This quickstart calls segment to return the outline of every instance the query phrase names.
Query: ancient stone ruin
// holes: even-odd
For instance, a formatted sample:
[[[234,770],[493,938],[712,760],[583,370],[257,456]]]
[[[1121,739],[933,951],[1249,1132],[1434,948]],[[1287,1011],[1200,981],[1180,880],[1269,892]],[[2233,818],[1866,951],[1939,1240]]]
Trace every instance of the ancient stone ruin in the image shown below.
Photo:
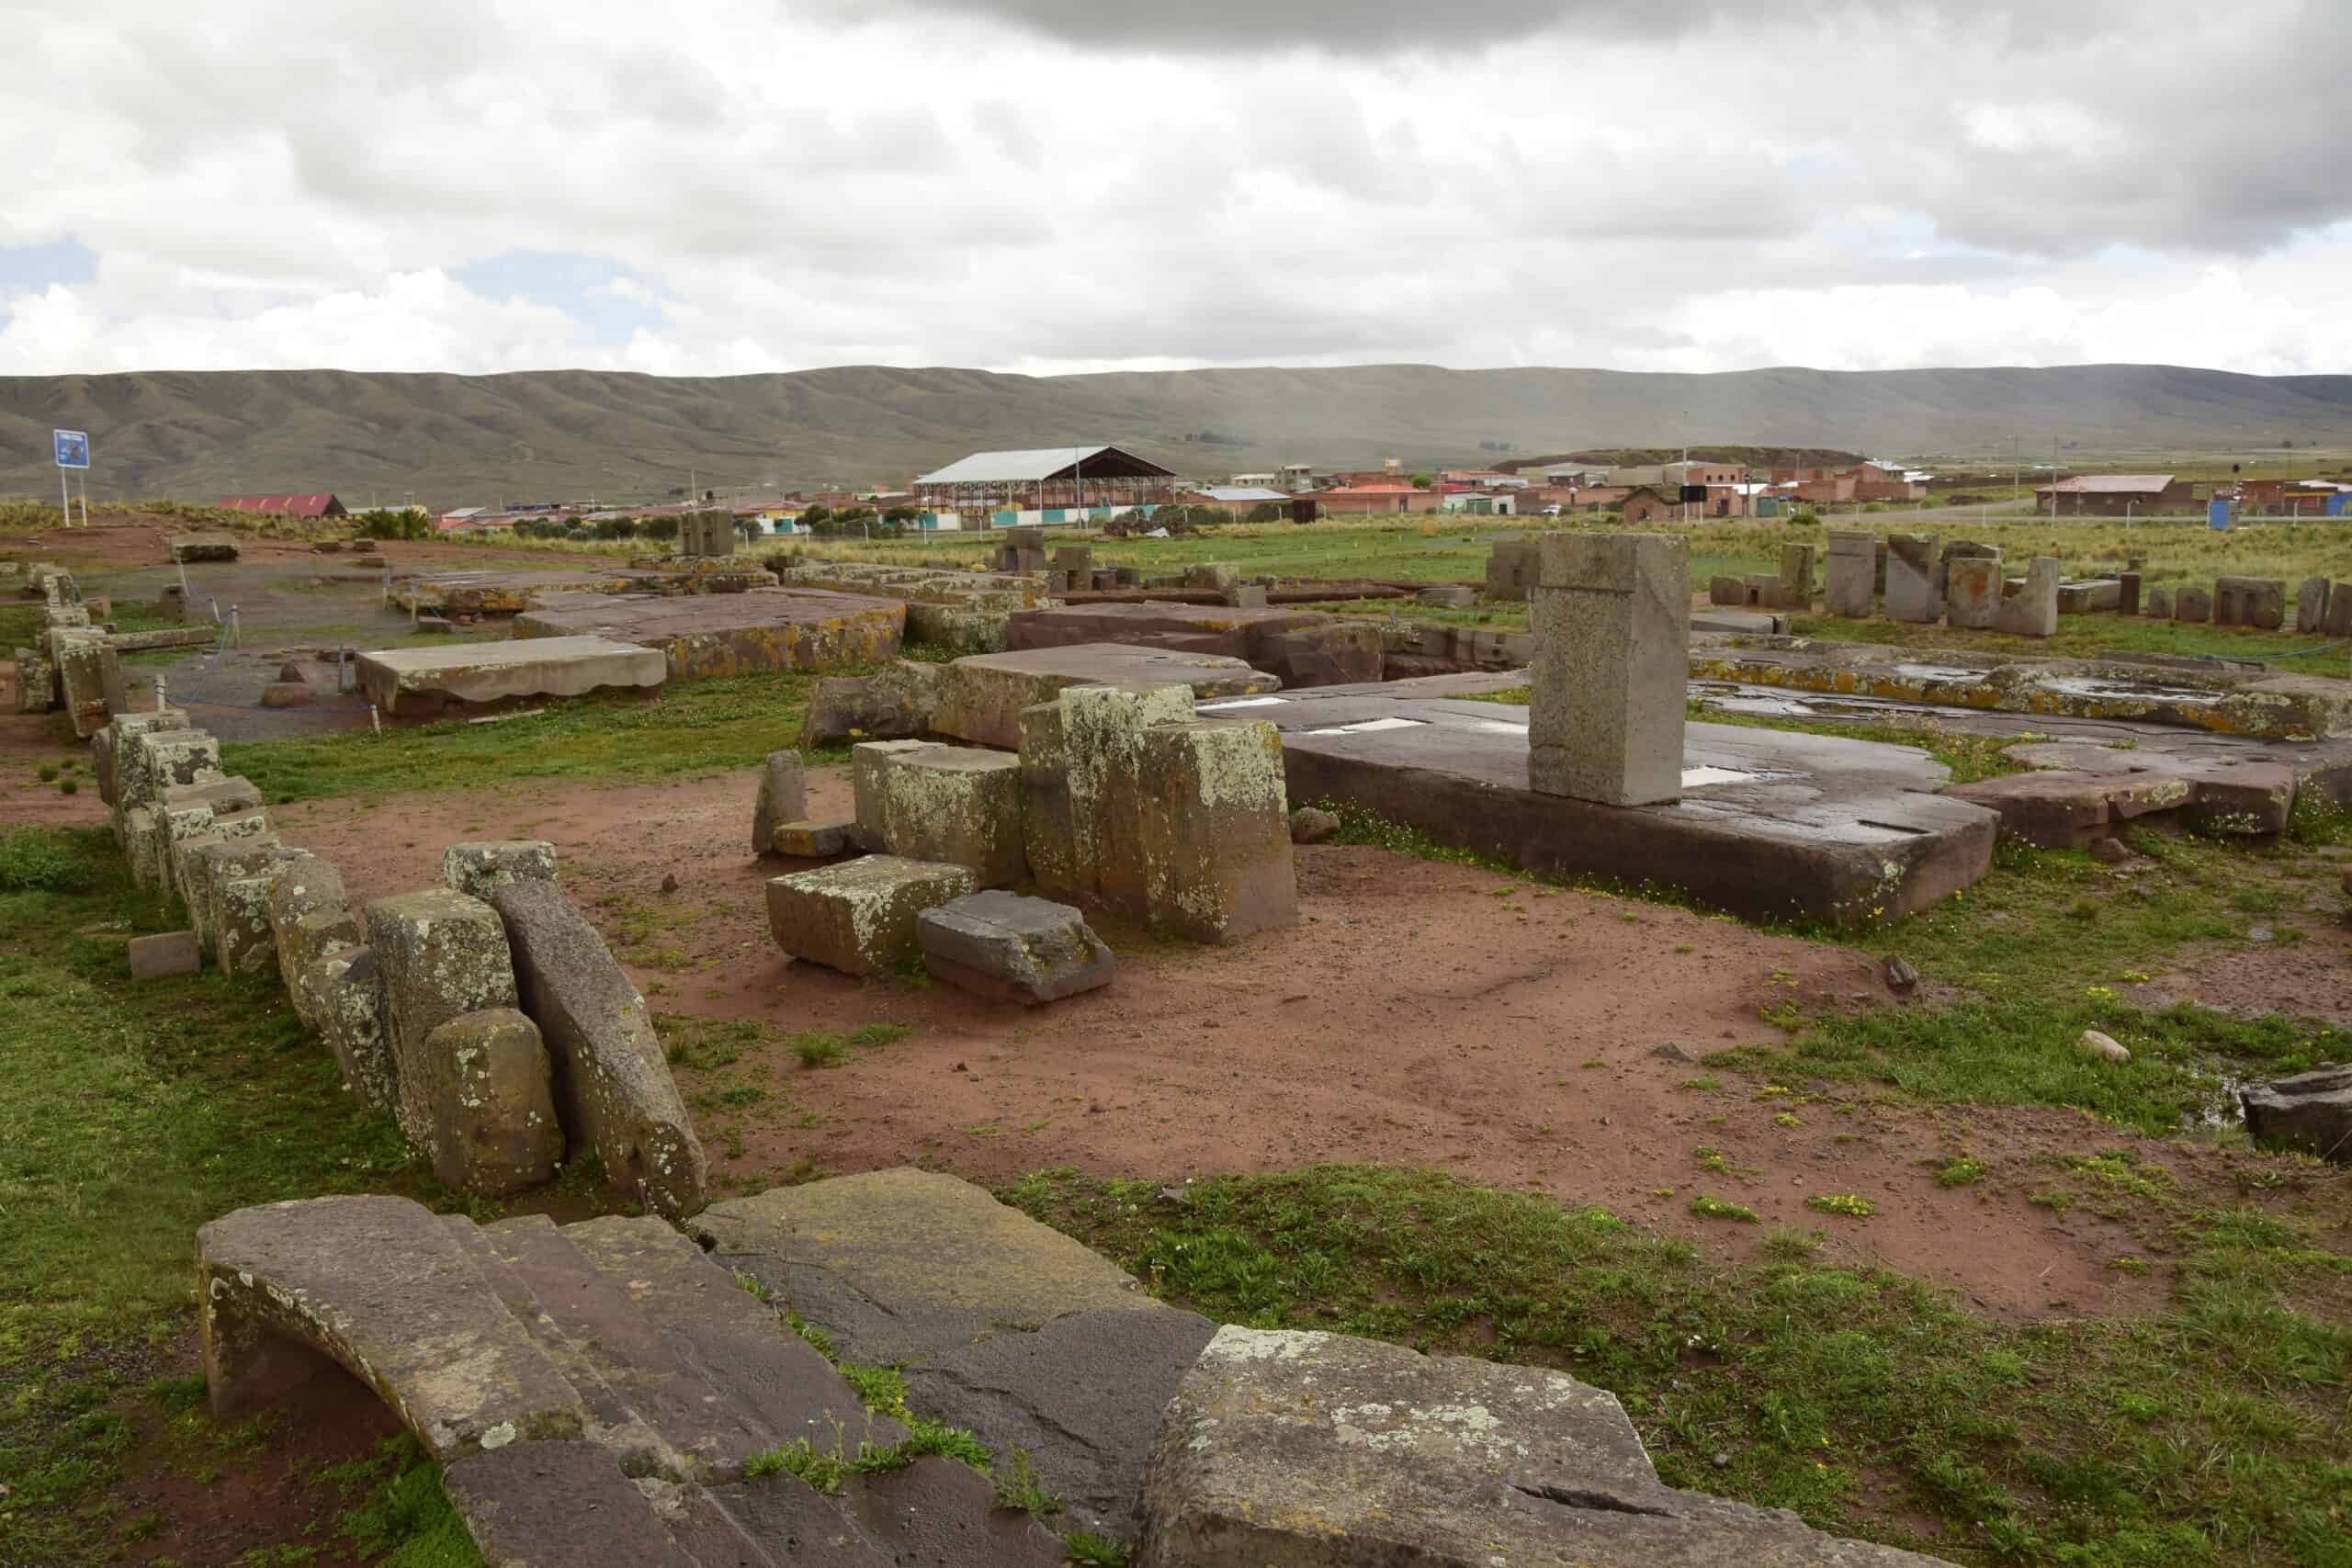
[[[641,998],[593,927],[560,890],[554,847],[540,840],[458,844],[446,851],[441,886],[351,906],[334,866],[271,832],[257,790],[221,771],[218,743],[172,710],[119,717],[93,737],[94,773],[135,881],[177,898],[190,920],[186,939],[150,939],[133,961],[150,975],[189,972],[207,957],[226,976],[276,977],[298,1017],[334,1055],[346,1089],[368,1106],[392,1114],[443,1181],[459,1190],[498,1197],[544,1183],[574,1160],[594,1156],[611,1188],[658,1214],[682,1216],[703,1203],[708,1168]]]
[[[490,1562],[707,1568],[808,1564],[1056,1568],[1064,1543],[1037,1517],[1000,1504],[993,1478],[1025,1472],[1067,1502],[1063,1527],[1138,1542],[1134,1562],[1166,1568],[1311,1562],[1340,1568],[1570,1562],[1609,1568],[1672,1562],[1895,1568],[1934,1560],[1815,1533],[1794,1516],[1665,1487],[1614,1396],[1558,1372],[1440,1356],[1340,1335],[1227,1328],[1155,1301],[1107,1260],[952,1177],[901,1168],[714,1203],[681,1232],[654,1215],[558,1225],[541,1215],[479,1224],[393,1197],[334,1197],[240,1210],[198,1233],[203,1365],[216,1415],[232,1420],[271,1408],[315,1379],[347,1380],[385,1404],[438,1463],[449,1498]],[[831,1359],[902,1369],[904,1404],[870,1406]],[[911,1416],[962,1431],[954,1459],[913,1439]]]

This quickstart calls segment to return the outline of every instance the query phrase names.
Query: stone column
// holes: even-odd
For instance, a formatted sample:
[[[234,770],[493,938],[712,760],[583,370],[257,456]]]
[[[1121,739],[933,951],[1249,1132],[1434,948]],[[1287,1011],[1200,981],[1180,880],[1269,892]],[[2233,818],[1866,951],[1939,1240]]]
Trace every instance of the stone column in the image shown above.
[[[1939,536],[1916,534],[1895,534],[1889,537],[1886,573],[1886,613],[1892,619],[1918,624],[1932,624],[1941,617],[1943,606],[1939,582],[1940,574]]]
[[[1826,605],[1828,615],[1850,618],[1869,618],[1873,612],[1873,583],[1876,570],[1877,541],[1872,534],[1858,531],[1834,531],[1829,534],[1826,592]]]
[[[2120,575],[2117,610],[2118,615],[2135,616],[2140,614],[2143,584],[2143,574],[2136,570],[2128,570]]]
[[[2305,579],[2300,585],[2296,597],[2295,629],[2308,635],[2321,631],[2326,621],[2330,598],[2330,581],[2325,576],[2315,576]]]
[[[1533,604],[1529,778],[1532,790],[1610,805],[1629,806],[1679,800],[1682,770],[1690,614],[1688,545],[1679,535],[1553,535],[1544,538]]]

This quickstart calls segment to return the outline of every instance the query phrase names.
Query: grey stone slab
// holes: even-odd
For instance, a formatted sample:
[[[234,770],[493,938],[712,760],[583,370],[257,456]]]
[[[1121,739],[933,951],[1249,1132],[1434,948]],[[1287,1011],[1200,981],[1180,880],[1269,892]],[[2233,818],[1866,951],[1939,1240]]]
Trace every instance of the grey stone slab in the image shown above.
[[[1080,1243],[998,1201],[983,1190],[944,1174],[900,1168],[786,1188],[715,1203],[688,1223],[688,1228],[720,1264],[752,1273],[773,1290],[777,1303],[828,1331],[842,1359],[861,1363],[903,1365],[931,1360],[1012,1327],[1035,1329],[1069,1314],[1095,1310],[1165,1311],[1128,1275]]]
[[[655,689],[668,679],[668,663],[662,649],[616,642],[600,636],[536,637],[448,647],[363,652],[356,661],[356,679],[366,698],[387,714],[434,710],[446,699],[483,704],[515,698],[576,696],[603,688]]]
[[[198,973],[200,967],[201,951],[193,931],[182,931],[131,938],[128,944],[128,962],[132,979],[144,980]]]
[[[1529,783],[1537,792],[1614,806],[1632,806],[1675,800],[1680,792],[1689,641],[1688,542],[1678,536],[1652,535],[1552,535],[1543,539],[1532,618],[1537,650],[1531,670]]]
[[[1873,596],[1877,568],[1877,540],[1868,532],[1831,531],[1826,570],[1825,607],[1829,615],[1850,618],[1870,618],[1874,607]]]
[[[1093,1309],[1053,1319],[1034,1330],[1006,1328],[907,1368],[910,1406],[933,1418],[971,1429],[1000,1454],[1017,1449],[1030,1455],[1048,1488],[1068,1499],[1075,1524],[1129,1540],[1141,1529],[1145,1470],[1163,1411],[1217,1325],[1191,1312]]]
[[[1137,1568],[1490,1568],[1498,1564],[1576,1564],[1579,1568],[1734,1568],[1747,1565],[1923,1568],[1936,1559],[1814,1532],[1796,1517],[1664,1487],[1614,1396],[1557,1372],[1455,1358],[1427,1358],[1402,1347],[1336,1335],[1225,1328],[1212,1340],[1171,1402],[1150,1462]]]
[[[2211,591],[2196,586],[2184,586],[2177,591],[2174,601],[2174,619],[2184,623],[2201,624],[2210,622],[2213,617],[2214,602]]]
[[[770,932],[780,948],[791,954],[856,976],[885,971],[917,952],[916,919],[922,910],[977,890],[975,875],[966,867],[871,854],[852,862],[773,878],[766,886]]]
[[[1931,624],[1940,619],[1944,609],[1939,536],[1928,535],[1894,534],[1888,537],[1885,596],[1887,615],[1893,619],[1917,624]]]
[[[2062,565],[2056,557],[2033,557],[2019,592],[2003,597],[1996,607],[1996,625],[1998,630],[2012,635],[2043,637],[2054,636],[2057,626]]]
[[[443,881],[451,890],[488,902],[498,890],[525,882],[556,884],[560,874],[556,848],[550,841],[516,840],[462,842],[447,847],[442,857]]]
[[[1110,984],[1115,967],[1112,953],[1074,906],[990,889],[925,910],[917,921],[918,940],[929,972],[935,978],[999,999],[1038,1005]]]
[[[515,1443],[466,1456],[447,1468],[442,1480],[444,1489],[486,1562],[505,1568],[575,1568],[593,1563],[629,1564],[629,1568],[709,1568],[729,1559],[701,1557],[686,1549],[608,1449],[598,1442],[573,1441]],[[739,1562],[767,1564],[750,1541],[738,1539]]]
[[[548,1054],[537,1025],[513,1008],[492,1008],[461,1014],[437,1025],[426,1037],[422,1053],[403,1064],[404,1074],[413,1077],[421,1068],[434,1129],[429,1143],[437,1179],[455,1190],[492,1198],[511,1195],[551,1180],[563,1156],[564,1143],[554,1103]]]
[[[2297,630],[2307,633],[2320,633],[2326,624],[2330,597],[2330,580],[2324,576],[2313,576],[2303,580],[2297,591],[2294,626]]]
[[[445,887],[378,899],[365,906],[364,919],[374,965],[383,987],[384,1032],[398,1085],[399,1114],[403,1132],[420,1149],[437,1158],[435,1073],[428,1065],[430,1034],[450,1019],[486,1009],[513,1009],[517,1001],[509,947],[497,912],[481,901]]]
[[[2299,1150],[2341,1164],[2352,1164],[2352,1065],[2333,1065],[2243,1089],[2241,1095],[2248,1134],[2260,1143]]]
[[[861,841],[871,849],[911,860],[961,865],[971,871],[981,887],[1006,887],[1026,877],[1020,763],[1016,755],[994,750],[902,741],[861,744],[853,750],[854,788]]]
[[[642,998],[592,925],[551,882],[524,880],[490,895],[510,946],[520,1007],[538,1026],[551,1057],[556,1103],[574,1150],[594,1149],[611,1187],[673,1220],[701,1207],[708,1180],[707,1164]]]

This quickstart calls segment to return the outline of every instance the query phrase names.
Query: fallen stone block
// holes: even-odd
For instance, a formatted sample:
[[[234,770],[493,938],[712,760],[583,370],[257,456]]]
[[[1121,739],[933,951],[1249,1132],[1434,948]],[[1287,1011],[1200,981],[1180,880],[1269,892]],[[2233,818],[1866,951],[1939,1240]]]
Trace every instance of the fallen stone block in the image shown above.
[[[85,739],[106,727],[113,714],[126,706],[118,657],[103,631],[96,629],[62,629],[50,634],[51,655],[57,671],[59,695],[78,737]]]
[[[828,677],[820,679],[811,694],[797,744],[803,750],[833,746],[848,740],[915,738],[928,732],[938,701],[944,666],[903,659],[869,677]]]
[[[2175,601],[2173,590],[2161,586],[2152,586],[2145,591],[2144,613],[2149,618],[2172,619],[2175,615]]]
[[[272,913],[275,889],[289,856],[307,856],[307,852],[280,847],[256,863],[246,875],[227,874],[216,866],[211,890],[213,943],[217,966],[225,975],[280,976],[277,934]]]
[[[493,840],[453,844],[444,851],[443,875],[447,887],[473,898],[489,901],[498,890],[525,882],[554,884],[558,881],[558,856],[553,843],[542,840]]]
[[[564,1138],[554,1103],[549,1060],[537,1027],[518,1010],[498,1008],[463,1013],[436,1026],[425,1038],[420,1058],[402,1062],[403,1087],[421,1061],[424,1094],[429,1097],[433,1127],[429,1145],[436,1178],[457,1190],[490,1197],[511,1195],[551,1179],[564,1155]]]
[[[1170,1313],[1114,1263],[967,1182],[944,1173],[898,1168],[791,1187],[715,1203],[688,1224],[688,1231],[721,1266],[749,1273],[771,1288],[777,1302],[829,1332],[841,1360],[903,1366],[961,1349],[1009,1323],[1045,1324],[1069,1314],[1099,1310]]]
[[[131,977],[136,981],[198,973],[200,966],[201,952],[193,931],[183,931],[132,938],[128,944],[128,960]]]
[[[675,1084],[642,996],[624,973],[595,930],[550,880],[513,882],[489,895],[507,935],[521,1009],[537,1026],[552,1064],[555,1101],[574,1151],[594,1150],[611,1188],[639,1201],[650,1212],[677,1220],[701,1207],[708,1179],[707,1159]]]
[[[2032,772],[1985,779],[1945,790],[1948,796],[1993,808],[2001,814],[2003,835],[2048,848],[2079,848],[2110,834],[2120,822],[2153,812],[2176,809],[2192,801],[2195,786],[2180,776],[2161,773],[2097,773],[2079,772]]]
[[[778,823],[772,840],[772,852],[782,856],[803,858],[828,858],[851,852],[854,847],[854,819],[808,819]]]
[[[137,743],[131,739],[188,729],[188,717],[181,710],[170,709],[156,713],[119,715],[92,739],[93,767],[102,802],[119,810],[126,805],[121,795],[121,773]]]
[[[2352,1065],[2333,1065],[2240,1090],[2248,1134],[2258,1144],[2306,1152],[2339,1164],[2352,1164]]]
[[[2174,595],[2174,619],[2182,623],[2203,624],[2211,621],[2213,610],[2213,599],[2209,590],[2193,586],[2183,586]]]
[[[884,971],[917,953],[916,922],[922,911],[978,890],[974,874],[964,866],[910,861],[886,854],[871,854],[841,864],[778,876],[766,885],[770,929],[778,946],[791,955],[859,976]]]
[[[311,1019],[337,1060],[344,1087],[371,1109],[399,1115],[401,1108],[398,1069],[393,1058],[388,1032],[382,973],[368,947],[345,946],[313,961],[300,972],[295,985],[302,998],[297,1010]]]
[[[922,911],[916,925],[927,971],[936,979],[995,999],[1038,1005],[1110,984],[1114,967],[1114,956],[1075,907],[990,889]]]
[[[291,1003],[306,1027],[319,1032],[322,1025],[311,1013],[301,976],[316,961],[360,944],[363,939],[356,916],[351,911],[340,873],[331,863],[308,852],[293,851],[284,859],[271,888],[268,913],[277,952],[277,970],[288,987]]]
[[[754,809],[752,840],[753,855],[763,856],[779,852],[775,845],[779,826],[807,819],[807,798],[802,760],[797,749],[771,752],[763,764]]]
[[[981,887],[1003,887],[1021,881],[1026,874],[1023,818],[1023,795],[1019,758],[1010,752],[909,741],[863,743],[852,752],[859,840],[871,850],[914,861],[943,863],[968,867]]]
[[[225,776],[220,767],[218,740],[201,730],[181,728],[126,736],[121,748],[123,766],[119,770],[119,802],[126,807],[160,805],[167,789],[219,781]]]
[[[443,887],[378,899],[364,907],[368,942],[384,987],[385,1030],[398,1085],[401,1124],[409,1140],[437,1161],[435,1076],[428,1037],[442,1024],[469,1012],[514,1008],[517,1000],[510,953],[501,919],[489,904]]]
[[[1255,694],[1281,689],[1283,681],[1225,654],[1105,643],[1057,644],[960,659],[944,667],[928,728],[938,735],[1011,750],[1020,745],[1021,714],[1030,706],[1053,701],[1061,691],[1079,686],[1113,686],[1139,691],[1174,684],[1187,685],[1199,699]]]
[[[452,1231],[417,1202],[385,1195],[322,1198],[239,1210],[198,1230],[198,1294],[203,1367],[215,1416],[229,1422],[267,1408],[332,1364],[341,1366],[390,1405],[432,1457],[444,1463],[514,1442],[579,1438],[586,1423],[579,1396],[515,1319],[501,1309]]]
[[[314,705],[317,696],[315,690],[306,682],[277,682],[266,684],[261,693],[261,705],[266,708],[280,709]]]
[[[58,704],[58,684],[55,666],[43,653],[28,648],[19,647],[15,650],[17,705],[16,711],[21,714],[36,714],[49,711]]]
[[[2062,563],[2055,557],[2035,557],[2030,561],[2027,576],[2017,592],[2005,595],[1996,605],[1996,628],[2008,635],[2045,637],[2056,635]]]
[[[1578,1568],[1652,1568],[1657,1564],[1922,1568],[1936,1559],[1815,1532],[1794,1515],[1665,1487],[1614,1395],[1554,1371],[1425,1355],[1401,1347],[1339,1335],[1227,1327],[1211,1340],[1169,1404],[1149,1465],[1136,1568],[1227,1568],[1274,1562],[1331,1568],[1492,1568],[1492,1564],[1575,1564]]]

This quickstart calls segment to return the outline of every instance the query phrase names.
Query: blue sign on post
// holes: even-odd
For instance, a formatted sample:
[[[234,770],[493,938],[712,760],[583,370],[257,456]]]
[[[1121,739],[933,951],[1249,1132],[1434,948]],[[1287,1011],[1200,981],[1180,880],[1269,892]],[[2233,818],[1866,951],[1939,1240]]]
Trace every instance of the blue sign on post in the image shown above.
[[[2217,531],[2227,531],[2231,523],[2231,503],[2224,500],[2215,499],[2209,503],[2209,527]]]
[[[89,436],[85,432],[59,429],[53,431],[56,466],[62,469],[87,469],[91,467]]]

